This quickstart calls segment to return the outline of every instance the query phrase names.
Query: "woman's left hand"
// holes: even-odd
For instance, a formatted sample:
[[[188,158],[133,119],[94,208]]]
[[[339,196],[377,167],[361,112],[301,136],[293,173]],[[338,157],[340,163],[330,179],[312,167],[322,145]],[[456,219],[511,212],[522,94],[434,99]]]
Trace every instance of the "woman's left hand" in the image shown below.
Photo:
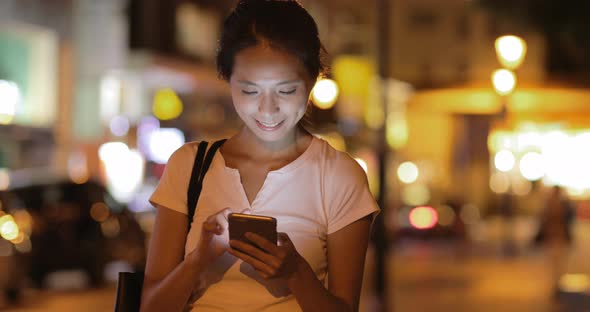
[[[254,233],[249,232],[245,234],[246,238],[252,242],[252,244],[237,240],[231,240],[229,252],[236,257],[253,266],[258,273],[265,279],[276,278],[283,278],[288,279],[293,277],[302,264],[306,263],[304,258],[297,252],[293,244],[286,233],[278,233],[278,246],[261,236]]]

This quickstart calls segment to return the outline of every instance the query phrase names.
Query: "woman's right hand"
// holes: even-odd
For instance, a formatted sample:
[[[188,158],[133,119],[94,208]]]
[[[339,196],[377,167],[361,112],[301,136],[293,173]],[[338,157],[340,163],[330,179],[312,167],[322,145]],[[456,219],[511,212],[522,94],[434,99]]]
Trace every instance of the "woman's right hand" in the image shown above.
[[[210,216],[203,222],[200,239],[195,249],[188,255],[193,258],[200,266],[207,267],[229,249],[228,214],[232,213],[231,208],[225,208]],[[249,209],[245,209],[240,213],[249,213]]]

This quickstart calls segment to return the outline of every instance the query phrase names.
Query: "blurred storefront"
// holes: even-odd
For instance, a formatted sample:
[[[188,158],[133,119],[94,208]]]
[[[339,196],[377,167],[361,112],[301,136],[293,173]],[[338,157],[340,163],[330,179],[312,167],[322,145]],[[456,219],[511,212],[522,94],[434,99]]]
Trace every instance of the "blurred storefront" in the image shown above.
[[[517,172],[521,172],[521,178],[529,177],[534,181],[551,174],[552,170],[568,172],[557,168],[549,169],[546,162],[535,164],[532,169],[546,168],[548,171],[522,175],[527,165],[519,162],[527,152],[548,152],[556,148],[573,155],[587,155],[584,142],[575,140],[584,140],[590,128],[590,92],[581,88],[562,88],[546,86],[547,87],[521,87],[510,97],[506,117],[500,120],[495,117],[501,110],[501,103],[498,96],[489,88],[461,88],[425,91],[417,94],[412,98],[409,105],[414,113],[426,112],[453,115],[467,115],[480,116],[487,124],[488,132],[481,135],[487,147],[483,152],[489,152],[489,157],[485,162],[490,164],[492,173],[498,171],[509,171],[513,169]],[[513,164],[507,167],[500,165],[502,170],[498,170],[494,164],[494,157],[502,150],[510,151],[515,157]],[[485,180],[476,186],[472,181],[463,181],[462,186],[475,189],[483,189],[482,184],[490,184]],[[571,162],[566,154],[552,155],[564,163]],[[579,174],[586,166],[580,163],[576,170]],[[573,171],[567,175],[571,177],[578,176]],[[576,190],[585,189],[589,187],[580,185]],[[524,193],[517,188],[516,193]],[[498,191],[503,188],[492,187]],[[460,131],[469,131],[469,129],[460,129]],[[563,179],[562,184],[569,185]],[[567,143],[570,139],[573,146]]]
[[[21,23],[0,21],[0,152],[0,167],[23,168],[38,166],[47,166],[51,164],[54,140],[52,134],[52,128],[57,118],[57,55],[58,51],[57,34],[53,31],[44,27]]]

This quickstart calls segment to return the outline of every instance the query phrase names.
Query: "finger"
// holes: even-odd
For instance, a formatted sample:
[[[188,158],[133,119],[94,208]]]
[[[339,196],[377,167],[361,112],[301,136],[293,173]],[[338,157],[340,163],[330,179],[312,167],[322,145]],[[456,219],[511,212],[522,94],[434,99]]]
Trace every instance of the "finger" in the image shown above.
[[[265,279],[268,279],[272,277],[272,276],[265,272],[261,271],[257,269],[255,269],[256,272]]]
[[[223,233],[223,231],[226,226],[223,225],[227,224],[227,220],[224,219],[223,214],[227,212],[225,211],[228,210],[231,212],[231,208],[225,208],[213,214],[208,216],[203,224],[204,225],[205,223],[210,224],[214,224],[216,228],[220,229],[215,231],[215,233],[219,235],[219,234]]]
[[[229,253],[254,267],[256,271],[263,273],[264,274],[260,274],[266,278],[274,275],[276,273],[276,269],[254,257],[244,252],[234,248],[230,248],[228,251]]]
[[[289,235],[283,232],[279,232],[277,235],[278,241],[278,246],[292,245]]]
[[[222,233],[222,230],[218,223],[214,220],[210,220],[212,221],[207,221],[203,222],[203,224],[202,228],[207,232],[209,232],[214,233],[218,235]]]
[[[244,234],[246,238],[261,248],[265,251],[272,254],[276,254],[278,250],[277,246],[273,243],[269,241],[265,238],[255,233],[249,232],[248,232]]]
[[[222,234],[224,229],[223,222],[220,222],[218,217],[220,213],[224,212],[224,210],[221,210],[216,213],[209,216],[206,219],[203,223],[203,228],[208,231],[214,233],[218,235]],[[228,209],[230,208],[225,208]]]
[[[241,211],[240,212],[240,213],[245,214],[251,214],[251,210],[250,208],[246,208]]]
[[[205,222],[207,222],[211,223],[216,221],[216,219],[217,213],[210,215],[205,219]]]
[[[218,223],[224,231],[227,228],[228,224],[228,217],[232,212],[231,208],[228,208],[228,207],[221,210],[216,214],[216,218]]]
[[[253,245],[242,241],[236,240],[231,240],[229,245],[233,248],[238,249],[244,253],[246,253],[251,256],[259,260],[272,266],[279,267],[280,263],[279,259],[273,255],[265,252]]]
[[[221,211],[220,212],[225,220],[227,221],[228,219],[229,214],[233,213],[232,212],[232,209],[228,207],[227,207]]]

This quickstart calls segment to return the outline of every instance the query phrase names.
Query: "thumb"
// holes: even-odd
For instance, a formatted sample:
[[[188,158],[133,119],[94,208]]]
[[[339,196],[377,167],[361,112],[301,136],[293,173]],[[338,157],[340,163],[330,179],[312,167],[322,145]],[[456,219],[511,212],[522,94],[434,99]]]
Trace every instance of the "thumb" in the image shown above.
[[[212,233],[218,235],[219,235],[222,233],[222,229],[220,225],[214,219],[212,220],[208,220],[204,222],[203,223],[202,228],[204,233]]]
[[[250,208],[246,208],[241,211],[240,212],[240,213],[245,214],[251,214],[251,210]]]

